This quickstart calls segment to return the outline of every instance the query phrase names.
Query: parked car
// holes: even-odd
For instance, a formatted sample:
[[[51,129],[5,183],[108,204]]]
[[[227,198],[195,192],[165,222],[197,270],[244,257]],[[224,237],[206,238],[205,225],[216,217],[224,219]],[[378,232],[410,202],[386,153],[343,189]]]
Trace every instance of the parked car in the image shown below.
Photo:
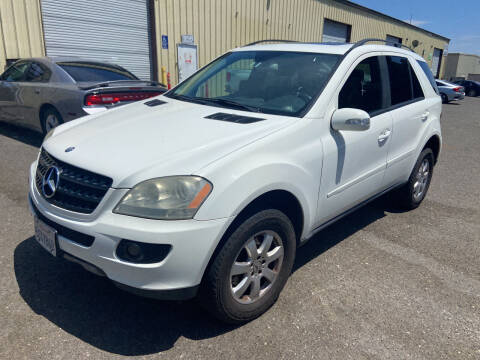
[[[480,95],[480,82],[469,80],[460,80],[453,82],[456,84],[461,86],[465,88],[465,92],[467,96],[474,97]]]
[[[460,100],[464,99],[465,95],[465,89],[461,86],[442,80],[436,80],[436,84],[440,94],[443,103],[448,103],[449,101]]]
[[[129,71],[118,65],[71,58],[64,58],[44,57],[19,60],[6,69],[0,77],[0,120],[6,121],[39,130],[46,134],[51,129],[63,123],[85,115],[105,110],[123,104],[144,99],[161,94],[167,90],[156,82],[140,80]]]
[[[29,202],[35,221],[36,238],[51,254],[64,257],[112,280],[119,287],[138,294],[166,299],[187,299],[198,295],[206,308],[223,321],[235,323],[251,320],[266,311],[277,299],[291,272],[297,248],[323,228],[382,194],[395,191],[396,204],[408,209],[415,209],[426,196],[441,147],[440,117],[442,106],[429,65],[417,54],[396,47],[362,43],[338,45],[294,43],[245,46],[226,53],[162,96],[63,124],[49,132],[30,171]],[[237,90],[228,89],[228,72],[240,63],[249,63],[249,76],[240,82]]]

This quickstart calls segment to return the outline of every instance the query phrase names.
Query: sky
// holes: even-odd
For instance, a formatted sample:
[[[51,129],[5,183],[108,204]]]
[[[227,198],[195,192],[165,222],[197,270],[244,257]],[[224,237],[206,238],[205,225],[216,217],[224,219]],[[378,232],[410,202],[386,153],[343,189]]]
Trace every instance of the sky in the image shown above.
[[[388,15],[409,22],[412,18],[412,24],[451,39],[448,51],[452,53],[459,52],[480,55],[480,0],[373,0],[353,0],[353,2]]]

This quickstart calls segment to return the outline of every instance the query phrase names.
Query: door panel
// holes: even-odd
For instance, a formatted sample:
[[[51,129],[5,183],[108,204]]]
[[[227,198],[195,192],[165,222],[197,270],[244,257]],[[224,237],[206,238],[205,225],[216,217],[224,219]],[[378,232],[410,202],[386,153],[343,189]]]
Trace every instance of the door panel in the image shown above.
[[[390,73],[390,78],[392,93],[392,100],[397,99],[401,99],[404,103],[392,104],[397,107],[391,111],[393,122],[393,132],[389,152],[387,158],[387,168],[385,176],[385,183],[388,185],[393,185],[407,180],[415,161],[416,151],[422,135],[429,122],[430,114],[428,110],[428,106],[415,69],[417,67],[415,63],[404,57],[388,57],[397,59],[391,62]],[[398,85],[396,88],[394,84]]]
[[[324,148],[324,161],[319,198],[319,204],[317,220],[317,226],[346,211],[357,204],[381,191],[384,187],[383,181],[385,170],[388,150],[392,133],[392,119],[390,113],[380,111],[386,106],[384,74],[385,70],[382,65],[382,58],[378,56],[364,56],[356,62],[332,101],[336,104],[332,108],[357,108],[368,112],[371,117],[369,130],[363,131],[336,131],[330,128],[330,132],[323,136],[322,141]]]
[[[1,75],[0,88],[0,120],[16,123],[23,118],[21,107],[23,102],[21,91],[20,82],[22,81],[29,66],[29,62],[17,62],[11,66]]]

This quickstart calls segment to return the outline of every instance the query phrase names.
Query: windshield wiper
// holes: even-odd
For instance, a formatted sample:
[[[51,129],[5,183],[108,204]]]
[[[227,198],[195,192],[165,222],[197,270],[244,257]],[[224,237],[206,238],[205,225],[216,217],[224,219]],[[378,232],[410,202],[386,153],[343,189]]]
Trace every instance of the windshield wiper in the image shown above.
[[[261,112],[261,110],[257,107],[242,104],[232,100],[221,98],[214,98],[194,97],[196,98],[191,98],[192,101],[200,101],[206,103],[214,103],[214,104],[222,106],[223,105],[228,107],[231,106],[244,110],[254,112]]]

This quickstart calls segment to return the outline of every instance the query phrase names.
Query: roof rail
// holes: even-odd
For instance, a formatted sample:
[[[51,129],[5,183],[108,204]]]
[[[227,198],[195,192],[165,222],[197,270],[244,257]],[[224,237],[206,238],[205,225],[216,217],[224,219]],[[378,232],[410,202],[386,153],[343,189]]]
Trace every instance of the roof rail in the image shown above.
[[[242,46],[250,46],[266,42],[275,42],[292,43],[299,43],[299,41],[291,40],[273,39],[262,39],[264,40],[259,40]]]
[[[357,47],[364,45],[369,42],[383,42],[387,44],[398,48],[402,48],[403,47],[413,52],[415,52],[413,49],[407,46],[400,43],[394,43],[390,42],[385,39],[369,38],[358,41],[359,42],[354,43],[354,45],[348,50],[350,51]]]

